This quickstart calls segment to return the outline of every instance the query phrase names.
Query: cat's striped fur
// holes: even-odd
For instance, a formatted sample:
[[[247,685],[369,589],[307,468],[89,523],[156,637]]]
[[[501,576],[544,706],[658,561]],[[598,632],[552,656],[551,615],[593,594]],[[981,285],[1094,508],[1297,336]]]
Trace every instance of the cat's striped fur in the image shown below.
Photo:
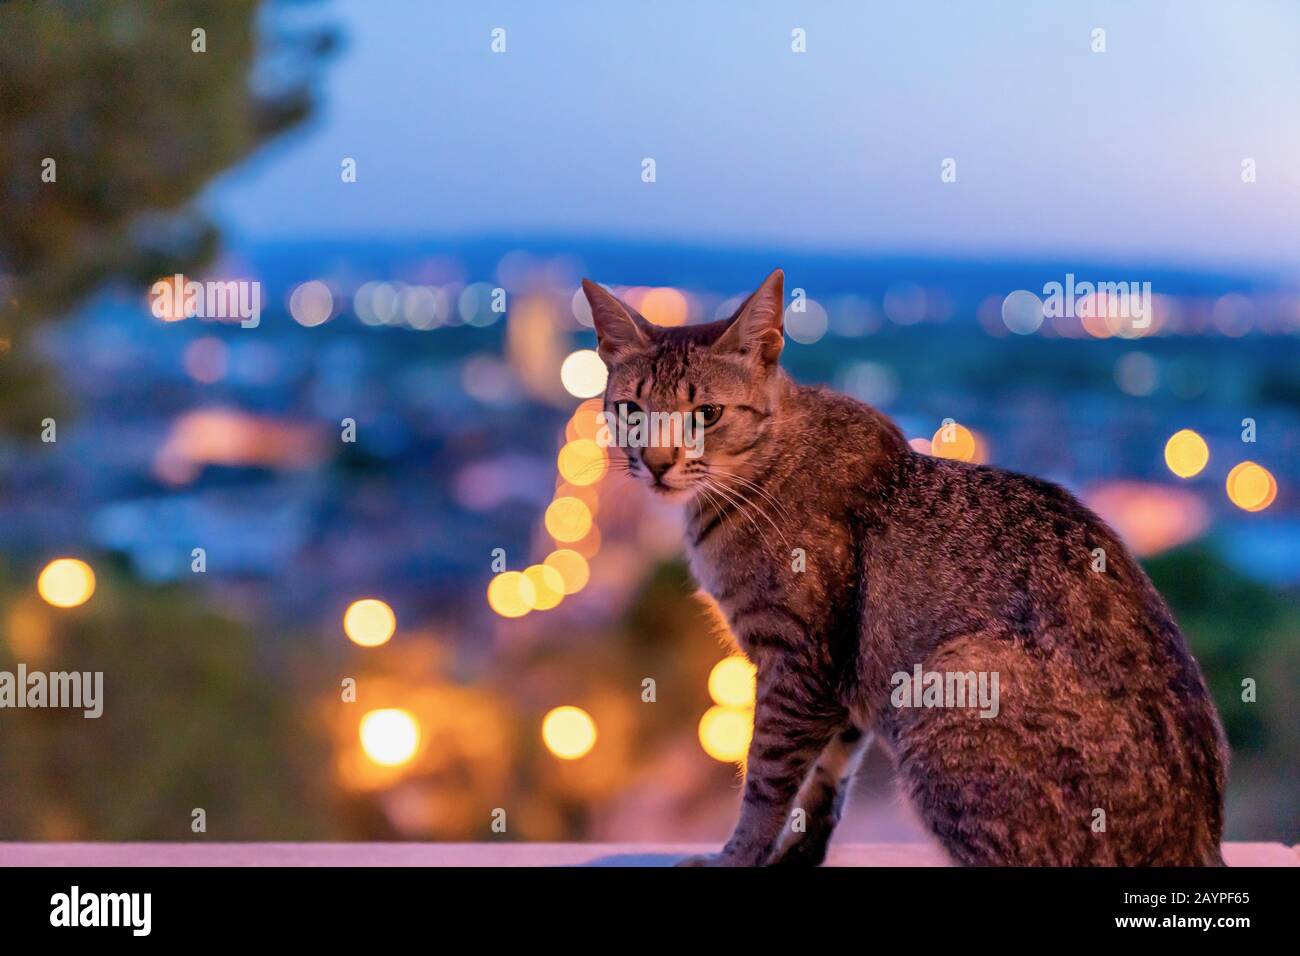
[[[857,401],[820,388],[797,386],[779,367],[783,312],[782,274],[777,270],[728,321],[673,329],[656,328],[598,286],[586,282],[602,356],[610,367],[606,407],[629,401],[647,411],[722,407],[697,460],[674,448],[630,449],[628,471],[685,508],[690,568],[724,612],[736,640],[758,669],[754,734],[748,757],[740,822],[720,854],[686,862],[722,865],[821,863],[858,761],[873,735],[885,745],[919,814],[954,860],[967,864],[1219,864],[1226,746],[1201,674],[1165,604],[1112,530],[1067,492],[1045,481],[916,453],[889,419]],[[998,673],[1000,712],[990,719],[971,707],[901,708],[890,701],[894,675],[916,667],[942,673]],[[801,831],[788,825],[795,810],[804,811]],[[1098,547],[1105,553],[1105,571],[1094,571]]]

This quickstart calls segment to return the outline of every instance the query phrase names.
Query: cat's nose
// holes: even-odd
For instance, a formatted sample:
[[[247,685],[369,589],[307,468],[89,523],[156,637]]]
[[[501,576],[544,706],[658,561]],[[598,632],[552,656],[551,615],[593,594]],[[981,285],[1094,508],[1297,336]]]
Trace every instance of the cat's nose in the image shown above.
[[[644,463],[654,479],[660,482],[665,473],[671,469],[677,457],[673,449],[657,449],[648,449],[643,456]]]

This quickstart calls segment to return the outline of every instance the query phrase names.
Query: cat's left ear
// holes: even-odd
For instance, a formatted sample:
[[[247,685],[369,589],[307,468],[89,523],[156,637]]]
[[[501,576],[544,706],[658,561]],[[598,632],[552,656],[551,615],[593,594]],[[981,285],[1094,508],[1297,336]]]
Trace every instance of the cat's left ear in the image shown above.
[[[712,347],[713,352],[735,352],[755,355],[765,368],[776,364],[784,344],[783,323],[784,314],[783,271],[778,268],[772,272],[742,306],[734,320]]]
[[[628,355],[647,347],[650,337],[648,323],[628,310],[621,302],[602,287],[587,279],[582,279],[582,287],[589,304],[598,341],[598,354],[607,364],[612,366]]]

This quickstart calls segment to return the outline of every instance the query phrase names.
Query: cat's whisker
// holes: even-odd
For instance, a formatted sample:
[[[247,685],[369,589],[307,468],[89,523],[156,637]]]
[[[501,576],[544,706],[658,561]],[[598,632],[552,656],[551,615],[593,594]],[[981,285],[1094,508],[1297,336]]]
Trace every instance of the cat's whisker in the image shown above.
[[[784,504],[768,491],[752,480],[738,474],[714,467],[715,472],[720,476],[736,481],[746,488],[761,496],[773,506],[781,517],[787,521],[793,521],[791,514]]]
[[[764,509],[760,501],[746,495],[738,488],[730,486],[725,486],[732,497],[732,500],[738,502],[738,507],[745,505],[750,506],[771,525],[785,546],[789,547],[789,542],[781,528],[768,512]],[[724,488],[723,481],[711,479],[713,487],[720,491]]]
[[[717,493],[733,506],[741,514],[749,521],[754,528],[756,535],[762,537],[763,529],[745,507],[746,504],[752,504],[752,501],[741,497],[733,490],[726,489],[720,483],[709,478],[704,479],[709,488]]]

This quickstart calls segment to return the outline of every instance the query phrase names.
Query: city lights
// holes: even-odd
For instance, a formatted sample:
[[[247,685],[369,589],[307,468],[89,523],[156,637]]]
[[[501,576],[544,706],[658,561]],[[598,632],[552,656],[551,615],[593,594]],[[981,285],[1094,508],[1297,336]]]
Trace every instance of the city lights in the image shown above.
[[[580,499],[570,496],[563,496],[555,499],[547,509],[544,520],[546,529],[557,542],[571,543],[581,541],[592,528],[592,513],[588,506]]]
[[[689,304],[685,296],[676,289],[668,287],[646,289],[638,296],[629,296],[628,300],[641,314],[646,320],[655,325],[666,327],[673,327],[685,324],[689,310]]]
[[[396,617],[390,606],[380,599],[367,598],[353,602],[345,612],[343,620],[344,631],[350,640],[361,647],[375,647],[385,644],[394,634],[396,627]]]
[[[420,739],[420,730],[418,721],[410,711],[399,708],[385,708],[370,711],[363,716],[359,725],[359,736],[362,748],[369,759],[380,766],[395,767],[409,762],[416,755]]]
[[[713,668],[708,679],[708,688],[711,698],[719,705],[737,708],[752,707],[755,701],[756,668],[747,658],[737,655],[733,655],[718,662]]]
[[[557,569],[543,564],[536,564],[527,568],[523,573],[528,582],[532,585],[533,593],[531,608],[535,610],[549,610],[559,605],[565,594],[565,586],[563,577]]]
[[[496,575],[489,584],[487,592],[487,600],[493,611],[506,618],[515,618],[524,616],[534,608],[536,600],[535,586],[523,573],[516,571],[508,571]]]
[[[561,577],[566,595],[576,594],[586,586],[590,577],[590,570],[587,560],[576,551],[569,549],[558,549],[547,556],[543,563],[557,571]]]
[[[582,349],[574,352],[567,356],[562,363],[560,372],[562,385],[574,397],[586,399],[600,394],[604,389],[607,381],[608,371],[604,363],[595,351],[588,349]]]
[[[603,402],[598,398],[592,398],[581,403],[575,411],[566,428],[566,439],[571,440],[582,438],[595,441],[599,435],[601,422],[600,416],[603,410]]]
[[[937,457],[967,462],[981,463],[985,457],[982,451],[982,443],[972,430],[956,422],[949,422],[940,426],[931,440],[931,454]]]
[[[1166,443],[1164,451],[1165,461],[1171,472],[1182,478],[1190,478],[1201,472],[1207,464],[1209,459],[1208,445],[1198,433],[1190,429],[1182,429],[1171,436]]]
[[[333,312],[334,305],[332,292],[326,284],[318,280],[311,280],[298,285],[291,294],[289,302],[289,309],[292,316],[297,323],[305,327],[312,327],[320,325],[329,320]]]
[[[752,710],[718,705],[712,707],[703,715],[698,726],[698,736],[702,747],[709,756],[721,762],[731,763],[743,761],[747,752],[753,729]]]
[[[1252,461],[1246,461],[1237,465],[1230,471],[1226,481],[1227,494],[1232,503],[1243,510],[1250,512],[1262,511],[1270,506],[1276,498],[1278,488],[1274,476],[1262,466]]]
[[[608,455],[594,440],[579,438],[565,444],[561,449],[557,459],[558,472],[565,480],[575,485],[584,486],[596,483],[604,477],[608,468]]]
[[[86,562],[73,558],[59,558],[48,563],[38,576],[37,587],[40,596],[50,605],[61,608],[70,608],[85,604],[94,593],[96,581],[92,568]]]
[[[547,713],[542,723],[542,738],[548,750],[557,757],[567,760],[576,760],[587,754],[595,745],[597,734],[595,722],[587,712],[575,706],[560,706]]]

